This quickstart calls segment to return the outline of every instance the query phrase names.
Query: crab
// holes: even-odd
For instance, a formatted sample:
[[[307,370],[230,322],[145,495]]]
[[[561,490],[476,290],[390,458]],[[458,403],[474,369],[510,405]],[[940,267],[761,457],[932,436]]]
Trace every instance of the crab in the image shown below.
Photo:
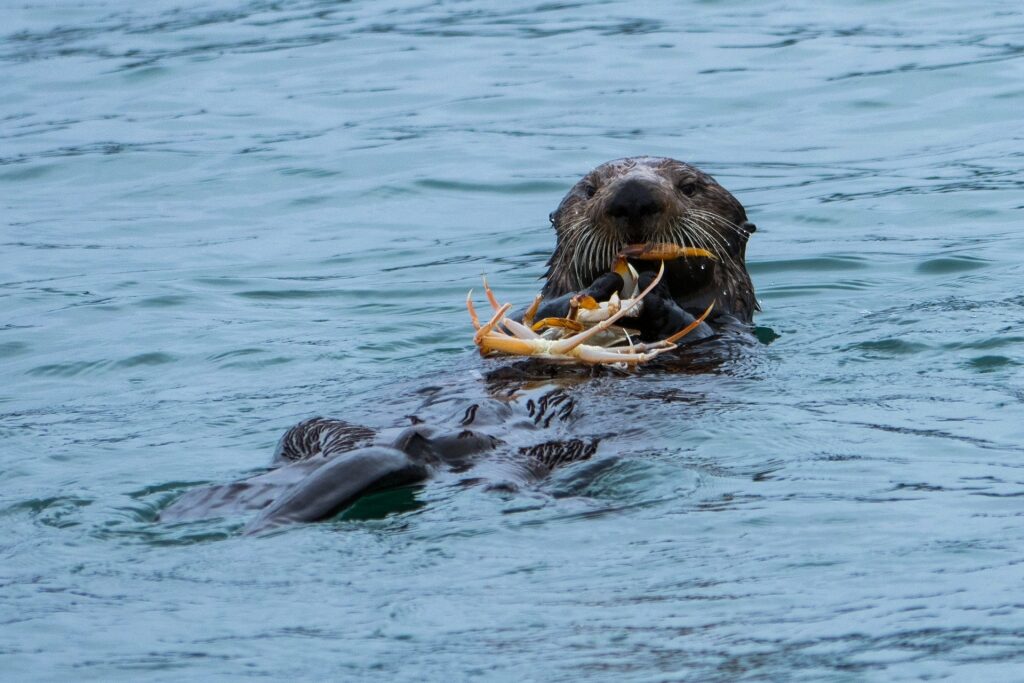
[[[467,296],[467,308],[476,332],[473,339],[482,355],[501,354],[536,358],[552,362],[629,367],[645,363],[677,347],[676,343],[699,326],[710,314],[714,306],[713,301],[701,316],[671,336],[653,343],[633,343],[629,329],[615,325],[621,318],[638,315],[644,299],[659,283],[664,273],[664,260],[694,256],[715,258],[709,251],[668,244],[627,245],[612,266],[625,281],[624,292],[636,295],[620,298],[617,292],[604,302],[597,302],[591,297],[578,295],[570,300],[569,315],[565,318],[547,318],[533,323],[533,317],[541,303],[541,296],[536,297],[520,322],[506,316],[513,304],[500,304],[484,279],[484,290],[494,312],[486,323],[481,323],[472,301],[472,289]],[[636,293],[638,277],[636,271],[627,261],[627,257],[642,260],[661,260],[658,274],[642,292]]]

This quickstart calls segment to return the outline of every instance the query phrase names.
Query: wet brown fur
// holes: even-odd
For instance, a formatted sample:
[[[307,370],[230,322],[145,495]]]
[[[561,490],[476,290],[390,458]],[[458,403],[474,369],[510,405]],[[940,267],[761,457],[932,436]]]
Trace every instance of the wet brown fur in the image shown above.
[[[715,254],[716,259],[687,259],[667,263],[665,279],[674,299],[685,309],[701,310],[715,299],[716,318],[728,314],[745,323],[751,322],[754,311],[759,310],[751,280],[745,266],[745,248],[750,235],[756,228],[747,218],[744,208],[737,199],[709,175],[690,165],[673,159],[658,157],[635,157],[611,161],[597,167],[576,183],[550,217],[557,234],[556,248],[548,263],[544,296],[554,297],[584,288],[609,269],[615,256],[625,245],[646,242],[672,242],[682,246],[702,248]],[[625,218],[609,214],[609,206],[617,193],[629,182],[642,184],[656,199],[657,211],[638,219]]]

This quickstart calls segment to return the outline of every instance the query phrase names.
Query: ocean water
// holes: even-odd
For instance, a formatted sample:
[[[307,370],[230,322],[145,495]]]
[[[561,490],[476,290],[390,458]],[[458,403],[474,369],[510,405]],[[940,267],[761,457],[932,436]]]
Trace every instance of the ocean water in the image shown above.
[[[550,2],[507,0],[413,2],[20,0],[0,5],[0,678],[7,680],[228,680],[238,678],[365,680],[1024,681],[1024,117],[1024,9],[1016,2]],[[421,408],[425,386],[487,392],[482,375],[497,365],[474,354],[463,298],[485,273],[504,300],[529,302],[554,242],[546,217],[577,177],[604,160],[638,154],[673,156],[705,168],[740,199],[759,228],[748,249],[764,343],[717,367],[684,373],[602,374],[573,383],[577,436],[601,435],[598,475],[574,488],[571,468],[513,493],[439,481],[405,493],[405,510],[292,528],[263,538],[240,535],[246,517],[159,525],[157,512],[193,485],[231,481],[264,468],[281,433],[313,414],[390,427]]]

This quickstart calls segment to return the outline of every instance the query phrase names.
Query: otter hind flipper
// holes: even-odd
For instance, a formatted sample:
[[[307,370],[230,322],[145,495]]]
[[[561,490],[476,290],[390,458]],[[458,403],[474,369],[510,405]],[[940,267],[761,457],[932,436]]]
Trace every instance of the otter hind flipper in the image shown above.
[[[269,531],[288,524],[321,521],[333,517],[362,496],[379,490],[420,483],[429,477],[431,468],[422,461],[394,448],[376,446],[361,448],[335,458],[298,483],[286,494],[267,508],[246,528],[245,533],[254,534]]]

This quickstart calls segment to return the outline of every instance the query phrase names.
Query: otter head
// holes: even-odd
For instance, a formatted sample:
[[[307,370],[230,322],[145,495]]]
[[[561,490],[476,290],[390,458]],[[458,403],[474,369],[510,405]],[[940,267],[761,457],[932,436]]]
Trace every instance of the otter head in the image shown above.
[[[684,308],[703,309],[714,299],[716,315],[727,313],[748,323],[757,307],[751,281],[745,267],[745,245],[756,227],[748,221],[742,204],[709,175],[690,165],[672,159],[655,157],[641,157],[616,160],[600,165],[577,182],[550,217],[557,236],[556,248],[548,263],[544,295],[550,297],[585,288],[599,276],[610,269],[615,258],[625,245],[667,241],[681,246],[701,248],[715,254],[715,259],[691,258],[666,262],[665,280],[674,299]],[[633,265],[640,271],[657,268],[657,263],[634,261]]]

